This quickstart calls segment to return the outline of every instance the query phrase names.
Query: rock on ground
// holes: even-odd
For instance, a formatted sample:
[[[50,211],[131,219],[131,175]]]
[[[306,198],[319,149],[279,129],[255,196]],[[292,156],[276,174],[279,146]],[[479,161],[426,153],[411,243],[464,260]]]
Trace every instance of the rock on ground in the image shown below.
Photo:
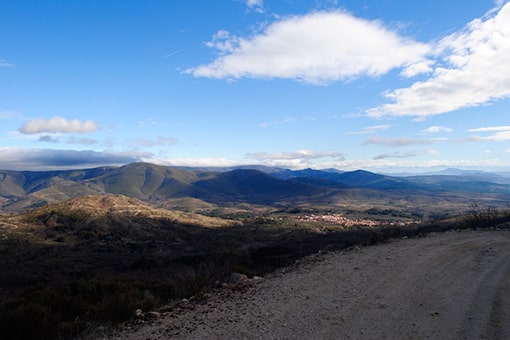
[[[433,234],[423,238],[400,240],[375,246],[356,248],[335,253],[315,255],[304,259],[298,264],[273,273],[242,291],[223,289],[213,293],[207,300],[197,304],[191,309],[177,308],[165,313],[151,323],[119,331],[113,338],[126,339],[311,339],[471,339],[475,338],[510,339],[510,231],[465,231]]]

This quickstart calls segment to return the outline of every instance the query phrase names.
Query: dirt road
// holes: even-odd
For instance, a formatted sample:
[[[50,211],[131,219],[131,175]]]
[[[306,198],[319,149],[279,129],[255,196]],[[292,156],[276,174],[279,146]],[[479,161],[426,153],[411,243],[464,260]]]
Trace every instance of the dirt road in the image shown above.
[[[224,289],[214,294],[204,303],[197,303],[192,308],[178,308],[163,314],[161,318],[151,323],[126,329],[116,336],[120,338],[143,339],[255,339],[481,339],[510,339],[510,231],[463,231],[432,234],[424,238],[398,240],[385,244],[308,257],[296,265],[269,275],[243,292]]]

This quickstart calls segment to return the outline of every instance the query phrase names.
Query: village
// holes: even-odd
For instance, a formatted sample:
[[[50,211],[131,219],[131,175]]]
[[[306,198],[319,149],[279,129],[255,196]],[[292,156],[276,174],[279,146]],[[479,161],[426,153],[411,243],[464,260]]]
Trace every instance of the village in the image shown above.
[[[308,215],[302,215],[290,217],[294,220],[299,222],[318,223],[325,223],[335,225],[340,225],[344,227],[364,226],[365,227],[376,227],[384,225],[389,225],[402,226],[419,223],[421,221],[396,221],[361,219],[351,219],[347,218],[340,214],[333,214],[319,215],[312,214]]]

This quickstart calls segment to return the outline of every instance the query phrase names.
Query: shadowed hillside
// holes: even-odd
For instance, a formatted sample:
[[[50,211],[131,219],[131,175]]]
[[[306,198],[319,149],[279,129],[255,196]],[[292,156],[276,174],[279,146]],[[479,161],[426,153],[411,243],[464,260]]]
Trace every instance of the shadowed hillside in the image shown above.
[[[30,172],[0,171],[0,211],[9,212],[21,211],[64,201],[72,198],[96,194],[119,194],[139,199],[154,206],[165,207],[182,207],[190,211],[211,211],[235,208],[249,211],[263,207],[267,210],[282,209],[286,207],[344,209],[348,207],[360,210],[373,209],[397,209],[413,212],[418,210],[426,216],[435,216],[465,212],[473,202],[477,202],[503,208],[510,199],[510,186],[498,175],[473,174],[453,176],[449,175],[398,177],[377,174],[361,170],[347,172],[309,169],[295,171],[275,168],[262,167],[221,170],[168,167],[145,163],[133,163],[120,167],[105,167],[81,170]],[[489,181],[499,179],[496,183]]]
[[[249,276],[262,275],[279,267],[293,263],[296,259],[320,251],[343,249],[350,246],[375,244],[391,238],[417,236],[428,232],[471,227],[508,227],[508,211],[501,213],[491,208],[477,206],[469,220],[459,218],[426,224],[408,223],[396,224],[387,222],[367,224],[352,219],[348,227],[316,219],[301,219],[299,215],[279,213],[267,214],[230,215],[219,218],[155,208],[137,199],[120,195],[90,195],[38,208],[21,214],[0,215],[0,329],[0,333],[4,339],[70,339],[97,322],[122,322],[132,317],[138,307],[146,311],[157,308],[183,297],[199,296],[219,282],[225,282],[231,272],[241,272]],[[252,172],[255,179],[260,175],[256,172]],[[247,177],[242,172],[241,180]]]

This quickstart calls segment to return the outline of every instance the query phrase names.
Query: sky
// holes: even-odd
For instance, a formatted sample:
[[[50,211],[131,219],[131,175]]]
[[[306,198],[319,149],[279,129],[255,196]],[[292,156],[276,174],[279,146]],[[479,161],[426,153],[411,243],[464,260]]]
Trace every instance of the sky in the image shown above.
[[[430,0],[412,1],[390,0],[198,0],[189,1],[89,0],[1,0],[0,5],[0,169],[25,170],[78,169],[141,161],[170,166],[231,166],[253,164],[299,169],[307,168],[396,172],[451,168],[510,171],[510,2],[490,0]]]

